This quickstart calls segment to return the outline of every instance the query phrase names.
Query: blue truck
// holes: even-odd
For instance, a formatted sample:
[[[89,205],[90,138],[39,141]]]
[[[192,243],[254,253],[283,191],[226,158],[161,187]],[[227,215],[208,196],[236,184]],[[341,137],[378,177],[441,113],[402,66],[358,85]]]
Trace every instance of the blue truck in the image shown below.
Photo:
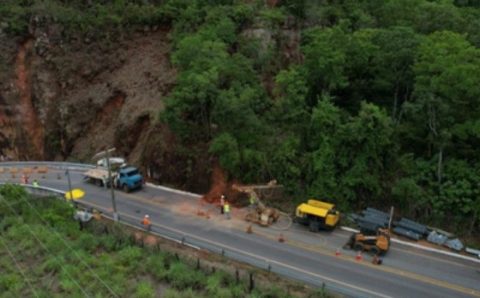
[[[128,167],[123,167],[119,169],[114,179],[114,186],[123,190],[126,192],[130,192],[132,190],[137,189],[141,189],[143,184],[143,178],[138,169],[132,166],[126,166]]]
[[[113,186],[120,189],[124,190],[125,192],[129,192],[135,189],[141,189],[143,185],[144,181],[142,176],[137,168],[132,166],[122,166],[118,168],[111,171],[111,175],[113,182]],[[98,167],[89,170],[84,173],[84,179],[89,182],[93,183],[101,187],[110,187],[111,184],[108,178],[108,169],[104,167]]]

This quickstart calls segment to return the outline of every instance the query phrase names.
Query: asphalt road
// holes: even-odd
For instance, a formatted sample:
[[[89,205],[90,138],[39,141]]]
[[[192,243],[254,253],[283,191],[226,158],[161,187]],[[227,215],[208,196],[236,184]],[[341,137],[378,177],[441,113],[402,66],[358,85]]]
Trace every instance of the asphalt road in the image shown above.
[[[254,225],[252,235],[245,232],[248,225],[242,219],[244,210],[232,209],[233,220],[228,220],[220,215],[218,207],[202,203],[196,196],[146,186],[144,189],[129,194],[119,191],[115,191],[118,212],[120,219],[135,224],[139,223],[144,214],[149,214],[154,225],[152,231],[184,237],[188,243],[209,248],[214,251],[223,251],[226,256],[241,260],[262,268],[269,268],[273,271],[294,279],[313,285],[320,286],[324,283],[330,289],[353,297],[480,297],[480,267],[478,263],[437,254],[394,243],[381,266],[372,265],[370,256],[364,254],[362,261],[356,261],[354,252],[340,249],[349,237],[349,233],[338,230],[331,232],[311,233],[304,227],[293,224],[288,230],[281,230],[288,222],[284,221],[272,228],[262,228]],[[72,188],[82,188],[87,193],[82,200],[109,213],[112,205],[109,189],[101,188],[84,182],[80,171],[71,171]],[[39,174],[32,175],[39,179],[41,185],[67,191],[68,184],[63,171],[50,170],[43,179]],[[19,182],[18,176],[15,180],[6,172],[0,175],[0,181]],[[281,243],[277,240],[281,233],[286,242]],[[341,252],[340,256],[334,255],[337,248]]]

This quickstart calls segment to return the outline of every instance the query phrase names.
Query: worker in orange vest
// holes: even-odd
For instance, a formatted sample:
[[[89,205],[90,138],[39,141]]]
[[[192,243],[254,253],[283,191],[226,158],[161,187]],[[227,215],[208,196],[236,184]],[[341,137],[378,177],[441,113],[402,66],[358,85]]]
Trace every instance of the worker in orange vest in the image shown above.
[[[147,231],[150,231],[151,229],[151,222],[148,214],[146,215],[145,215],[142,221],[142,223]]]

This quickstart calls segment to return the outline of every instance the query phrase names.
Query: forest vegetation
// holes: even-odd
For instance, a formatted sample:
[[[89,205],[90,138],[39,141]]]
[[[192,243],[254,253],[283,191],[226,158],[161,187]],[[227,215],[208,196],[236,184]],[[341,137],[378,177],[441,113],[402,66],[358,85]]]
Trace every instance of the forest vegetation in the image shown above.
[[[0,15],[9,34],[25,35],[30,17],[40,10],[64,25],[68,34],[79,30],[98,39],[111,38],[113,32],[121,32],[135,26],[169,26],[172,46],[171,61],[178,71],[177,82],[158,118],[174,133],[179,160],[188,160],[193,168],[198,161],[214,157],[231,178],[247,183],[265,182],[274,179],[284,185],[293,203],[312,197],[333,201],[343,210],[354,210],[367,206],[395,206],[400,214],[471,235],[478,235],[480,224],[480,156],[476,147],[480,142],[480,2],[473,0],[284,0],[273,1],[209,0],[110,0],[96,1],[60,0],[5,0],[0,7]]]

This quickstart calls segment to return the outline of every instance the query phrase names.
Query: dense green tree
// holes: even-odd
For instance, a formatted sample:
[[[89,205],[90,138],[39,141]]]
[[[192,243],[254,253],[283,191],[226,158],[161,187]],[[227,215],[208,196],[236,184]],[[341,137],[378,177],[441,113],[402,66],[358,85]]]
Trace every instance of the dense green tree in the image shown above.
[[[277,87],[276,91],[278,96],[273,107],[273,112],[274,122],[281,126],[282,128],[287,129],[301,136],[305,133],[309,120],[310,110],[307,101],[308,88],[304,78],[303,69],[299,67],[294,67],[290,69],[282,71],[276,76],[276,81]]]
[[[442,166],[445,150],[451,143],[454,124],[457,128],[469,124],[468,120],[478,118],[480,110],[478,106],[480,99],[480,51],[474,47],[461,35],[445,31],[432,34],[420,45],[416,64],[414,68],[416,77],[415,92],[415,101],[407,106],[411,115],[419,124],[424,134],[429,157],[437,153],[438,164],[437,169],[437,179],[441,184],[442,176]]]
[[[338,181],[339,175],[337,156],[337,151],[340,147],[341,140],[340,133],[344,123],[340,109],[332,104],[329,98],[323,98],[313,110],[309,130],[309,140],[310,156],[307,179],[309,187],[309,195],[316,197],[323,197],[334,200],[338,203],[346,205],[341,195]]]
[[[390,112],[394,121],[398,121],[403,103],[410,100],[414,87],[414,82],[413,65],[419,43],[421,39],[411,28],[405,27],[392,27],[388,29],[376,30],[372,37],[372,41],[379,49],[376,56],[371,60],[374,77],[370,86],[371,91],[367,98],[371,99],[375,102],[387,108]]]
[[[343,198],[356,205],[361,205],[366,203],[381,202],[383,199],[383,182],[389,180],[389,170],[392,165],[391,156],[395,156],[396,149],[393,140],[393,128],[391,119],[384,110],[375,105],[363,102],[358,115],[351,119],[342,130],[341,134],[342,142],[336,154],[342,175],[340,179],[340,186]]]
[[[349,39],[342,29],[338,27],[324,29],[314,29],[306,33],[303,49],[305,56],[305,61],[304,66],[307,73],[307,81],[309,89],[308,101],[309,106],[315,106],[318,99],[322,94],[329,94],[339,88],[348,86],[348,81],[345,72],[345,68],[347,63],[346,46]]]

